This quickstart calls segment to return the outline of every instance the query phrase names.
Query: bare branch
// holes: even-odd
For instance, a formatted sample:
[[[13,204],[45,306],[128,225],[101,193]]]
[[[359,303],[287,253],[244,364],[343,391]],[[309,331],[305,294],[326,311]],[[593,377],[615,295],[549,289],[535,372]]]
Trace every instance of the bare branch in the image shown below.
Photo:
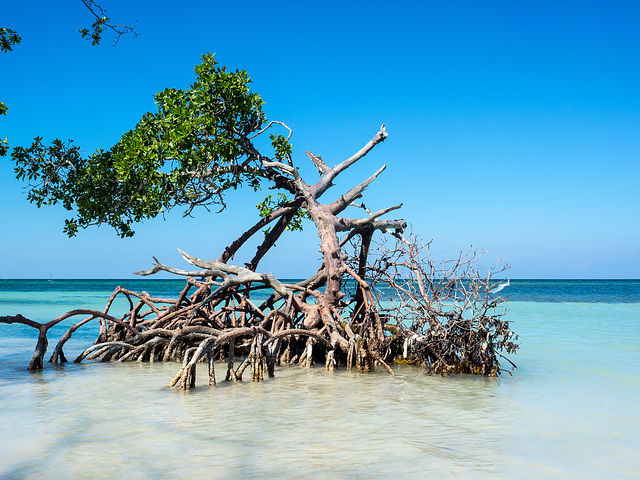
[[[271,127],[272,125],[277,124],[282,126],[286,129],[288,130],[287,140],[291,139],[292,133],[292,129],[285,124],[284,122],[276,121],[270,121],[264,128],[252,135],[248,137],[246,137],[250,140],[258,136],[263,133]]]
[[[106,15],[107,11],[105,10],[93,0],[81,0],[84,5],[91,13],[96,18],[92,26],[93,31],[91,34],[87,28],[79,30],[83,37],[87,36],[91,37],[93,45],[99,44],[101,39],[103,27],[110,28],[115,34],[112,46],[115,46],[123,35],[132,34],[134,39],[138,36],[138,32],[134,31],[137,25],[137,20],[132,27],[124,25],[110,23],[110,18]]]
[[[332,180],[340,173],[348,168],[366,155],[379,143],[380,143],[386,139],[388,135],[384,123],[381,127],[379,132],[362,148],[352,156],[334,167],[328,175],[328,177]]]
[[[376,221],[377,218],[402,207],[402,203],[401,204],[383,209],[371,214],[367,217],[362,219],[355,219],[337,218],[336,231],[348,231],[353,229],[360,228],[366,225],[370,225],[379,230],[392,229],[402,231],[406,226],[406,222],[403,220],[398,220]]]
[[[335,214],[339,213],[352,203],[355,200],[360,197],[362,193],[386,168],[386,164],[385,164],[369,178],[351,189],[339,199],[331,204],[330,207],[331,211]]]
[[[320,156],[315,156],[312,152],[308,151],[306,151],[306,155],[307,155],[318,170],[319,174],[324,174],[331,170],[329,166],[324,162]]]
[[[318,198],[334,183],[332,183],[336,176],[362,158],[378,144],[385,140],[388,136],[384,124],[383,124],[377,134],[362,148],[358,152],[348,159],[335,166],[324,174],[313,189],[314,198]]]

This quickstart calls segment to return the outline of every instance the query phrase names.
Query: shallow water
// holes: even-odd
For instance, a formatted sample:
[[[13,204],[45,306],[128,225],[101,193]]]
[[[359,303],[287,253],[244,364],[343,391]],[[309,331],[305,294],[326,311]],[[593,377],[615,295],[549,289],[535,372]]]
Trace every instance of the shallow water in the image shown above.
[[[322,368],[281,367],[274,378],[258,383],[221,384],[209,389],[204,368],[199,373],[197,389],[187,392],[163,388],[179,368],[179,364],[85,364],[47,365],[43,372],[29,373],[24,370],[35,346],[35,330],[0,324],[0,441],[0,479],[161,477],[182,478],[384,478],[403,476],[465,478],[634,478],[640,468],[640,373],[640,304],[605,296],[608,302],[511,301],[509,317],[522,345],[517,355],[511,357],[519,369],[496,380],[471,376],[435,377],[411,367],[396,367],[394,377],[381,370],[367,376],[341,370],[329,374]],[[50,291],[39,284],[40,302],[28,302],[30,292],[7,288],[0,292],[0,315],[20,313],[41,322],[79,305],[102,309],[112,287],[80,284]],[[65,349],[70,359],[95,339],[95,332],[80,330]],[[63,326],[50,335],[50,351],[64,330]],[[153,295],[170,295],[145,287]],[[221,365],[216,370],[221,377],[225,369]]]

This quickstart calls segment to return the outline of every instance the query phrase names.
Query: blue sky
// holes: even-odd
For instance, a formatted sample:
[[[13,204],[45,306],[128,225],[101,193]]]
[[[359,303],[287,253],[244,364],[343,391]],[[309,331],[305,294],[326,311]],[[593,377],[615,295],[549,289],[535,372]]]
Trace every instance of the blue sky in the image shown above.
[[[131,1],[105,0],[101,3],[115,22],[138,23],[138,39],[124,38],[113,48],[108,34],[98,48],[79,37],[78,29],[90,26],[91,18],[79,1],[60,3],[4,0],[1,26],[19,31],[23,40],[12,52],[0,55],[0,97],[11,109],[0,121],[0,136],[14,146],[30,144],[32,137],[72,139],[89,154],[97,148],[108,148],[154,106],[153,94],[167,87],[187,88],[194,78],[193,70],[203,52],[216,52],[219,63],[248,71],[271,119],[285,121],[293,130],[294,160],[312,180],[313,173],[303,152],[311,150],[333,165],[354,153],[385,123],[390,136],[325,195],[328,202],[387,163],[387,170],[365,193],[364,201],[372,210],[403,202],[403,208],[390,216],[405,218],[425,241],[433,239],[433,255],[444,260],[471,246],[498,252],[511,265],[510,278],[639,278],[640,274],[640,5],[636,2],[453,1],[447,2],[295,2]],[[70,239],[61,232],[66,212],[56,207],[38,209],[27,202],[22,183],[14,179],[12,161],[0,158],[0,278],[101,278],[123,278],[150,266],[152,254],[168,265],[184,266],[175,248],[211,259],[257,219],[255,205],[261,198],[247,191],[236,194],[228,210],[218,215],[201,211],[186,219],[177,211],[138,226],[135,238],[121,240],[110,227],[91,228]],[[317,235],[310,224],[304,233],[290,233],[265,260],[262,269],[283,277],[303,277],[315,272],[319,256]],[[239,264],[254,253],[250,247],[235,260]]]

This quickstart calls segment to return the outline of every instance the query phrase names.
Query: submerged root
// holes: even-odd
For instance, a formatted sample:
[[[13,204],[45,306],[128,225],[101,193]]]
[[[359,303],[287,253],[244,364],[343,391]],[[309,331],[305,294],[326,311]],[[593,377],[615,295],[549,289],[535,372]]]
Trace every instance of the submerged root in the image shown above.
[[[350,312],[345,307],[323,306],[322,293],[317,290],[275,283],[277,289],[270,300],[261,305],[253,304],[249,297],[257,277],[232,287],[212,289],[213,283],[190,280],[178,300],[154,299],[145,293],[137,294],[121,288],[116,289],[104,311],[74,310],[46,324],[37,323],[20,316],[0,318],[1,323],[20,323],[39,329],[38,343],[28,369],[41,369],[47,345],[47,331],[55,324],[74,315],[82,315],[86,317],[67,330],[54,349],[50,363],[67,362],[62,348],[76,330],[94,320],[101,322],[100,333],[95,344],[83,351],[74,361],[78,363],[84,360],[128,362],[178,361],[183,364],[168,385],[185,390],[196,387],[196,363],[208,362],[208,385],[217,385],[214,359],[226,359],[225,381],[241,381],[245,370],[249,367],[251,381],[263,381],[265,376],[274,377],[276,365],[296,364],[306,369],[321,361],[328,371],[334,371],[341,364],[361,372],[373,372],[376,366],[383,366],[390,375],[394,363],[421,365],[431,373],[441,374],[464,373],[492,376],[500,374],[499,350],[515,351],[517,338],[499,316],[476,315],[470,317],[455,309],[445,310],[440,305],[425,304],[420,316],[408,317],[413,322],[410,329],[405,326],[406,320],[395,311],[379,311],[369,287],[353,270],[348,270],[357,280],[358,289],[355,305]],[[118,318],[107,313],[116,295],[125,295],[130,301],[130,311]],[[296,288],[301,292],[286,298],[286,292]],[[191,287],[198,287],[190,298],[187,293]],[[412,301],[420,306],[420,298],[414,296]],[[243,359],[236,368],[236,357]],[[313,303],[305,303],[312,296]]]

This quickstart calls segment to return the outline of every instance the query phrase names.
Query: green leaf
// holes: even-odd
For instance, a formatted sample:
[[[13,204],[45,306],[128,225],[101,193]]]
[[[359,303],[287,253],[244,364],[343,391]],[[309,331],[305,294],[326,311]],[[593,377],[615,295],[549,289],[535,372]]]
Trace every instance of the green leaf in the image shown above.
[[[262,111],[263,100],[249,89],[250,78],[245,71],[231,72],[217,65],[214,55],[204,54],[202,63],[195,68],[196,78],[191,88],[185,90],[169,88],[155,95],[157,111],[145,114],[133,129],[125,133],[117,144],[107,150],[99,150],[86,157],[81,156],[79,147],[56,139],[47,147],[38,136],[30,147],[16,147],[11,156],[16,165],[16,177],[29,183],[29,200],[37,205],[60,203],[74,215],[65,225],[65,233],[75,235],[79,229],[98,224],[109,224],[123,237],[133,235],[132,224],[158,215],[175,207],[183,207],[188,215],[195,206],[217,206],[224,209],[224,192],[247,184],[255,190],[260,190],[264,175],[262,165],[248,141],[251,134],[261,129],[266,117]],[[283,136],[275,138],[276,155],[290,155],[291,147]],[[93,33],[81,31],[98,42],[102,24],[96,20]],[[274,206],[266,202],[260,211],[267,212]],[[277,206],[287,202],[283,197],[278,197]]]

